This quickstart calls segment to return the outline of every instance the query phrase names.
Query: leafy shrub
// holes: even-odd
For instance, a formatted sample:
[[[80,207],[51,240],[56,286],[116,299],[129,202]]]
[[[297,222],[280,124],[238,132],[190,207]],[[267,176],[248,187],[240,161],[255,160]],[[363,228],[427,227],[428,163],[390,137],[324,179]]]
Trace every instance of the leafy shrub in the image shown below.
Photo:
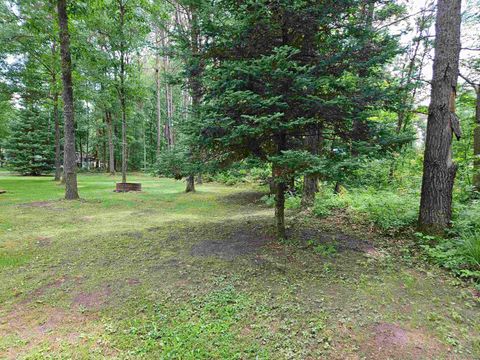
[[[480,232],[471,232],[464,241],[464,247],[468,260],[471,265],[480,269]]]
[[[335,194],[329,190],[318,194],[313,208],[313,212],[316,216],[323,217],[330,215],[333,209],[344,208],[354,217],[361,221],[367,221],[379,227],[383,230],[397,230],[414,224],[417,218],[418,212],[418,197],[414,194],[406,193],[400,194],[390,191],[378,191],[354,189],[344,194]]]
[[[299,209],[301,206],[301,197],[299,196],[289,195],[286,197],[285,206],[288,209]]]
[[[271,171],[268,166],[260,167],[248,167],[244,164],[241,164],[231,168],[222,171],[218,173],[213,176],[213,180],[226,185],[231,186],[241,183],[260,183],[265,182],[267,178],[271,175]]]
[[[472,232],[480,233],[480,201],[473,201],[466,204],[457,204],[454,208],[456,211],[454,215],[453,229],[455,235],[459,235],[460,237],[464,234],[468,234]]]
[[[261,199],[267,206],[272,207],[275,205],[275,199],[274,195],[264,195]]]
[[[342,208],[346,207],[347,203],[343,195],[335,194],[330,191],[326,191],[318,194],[314,203],[313,209],[313,213],[317,216],[321,217],[325,217],[331,214],[334,209]]]
[[[478,252],[480,248],[480,241],[476,240],[474,242],[470,239],[463,241],[457,238],[455,239],[437,239],[437,245],[424,244],[421,246],[431,260],[437,264],[451,271],[458,276],[471,278],[477,281],[480,281],[480,266],[475,262],[479,260],[475,257],[475,253],[478,257]]]
[[[334,255],[337,253],[337,249],[335,245],[336,244],[316,244],[313,242],[309,242],[308,244],[313,247],[314,252],[318,254],[326,257]]]
[[[383,230],[398,230],[414,224],[417,220],[419,199],[415,194],[405,192],[403,193],[397,193],[390,191],[374,191],[368,190],[364,191],[349,192],[348,197],[349,209],[361,218],[379,227]]]
[[[477,201],[468,201],[464,203],[456,202],[454,209],[455,211],[453,225],[448,238],[434,238],[418,234],[420,241],[425,243],[421,246],[429,258],[437,264],[449,270],[456,275],[461,277],[474,279],[480,286],[480,203]],[[435,245],[431,244],[434,239]]]
[[[296,196],[287,194],[285,201],[285,208],[288,209],[299,209],[301,206],[301,197]],[[275,196],[270,194],[268,195],[264,195],[261,199],[266,205],[270,207],[274,207],[275,205]]]

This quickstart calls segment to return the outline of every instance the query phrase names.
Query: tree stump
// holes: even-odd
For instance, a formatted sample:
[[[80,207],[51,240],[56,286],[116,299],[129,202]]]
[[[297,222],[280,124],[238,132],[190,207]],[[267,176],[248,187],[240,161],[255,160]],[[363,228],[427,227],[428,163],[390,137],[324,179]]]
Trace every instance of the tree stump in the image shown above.
[[[115,192],[126,192],[137,191],[141,191],[141,183],[116,183],[116,187]]]

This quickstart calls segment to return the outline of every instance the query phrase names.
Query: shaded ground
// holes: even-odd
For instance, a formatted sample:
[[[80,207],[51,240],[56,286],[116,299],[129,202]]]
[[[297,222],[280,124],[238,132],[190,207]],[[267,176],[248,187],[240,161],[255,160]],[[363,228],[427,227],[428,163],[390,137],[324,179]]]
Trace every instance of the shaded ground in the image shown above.
[[[202,185],[197,194],[184,194],[182,182],[131,176],[133,181],[142,182],[144,193],[113,194],[114,178],[101,175],[81,175],[79,189],[84,202],[59,201],[63,189],[48,178],[29,178],[8,176],[0,173],[0,187],[9,190],[0,201],[0,358],[69,358],[294,359],[480,359],[480,303],[469,288],[438,270],[403,256],[386,241],[360,232],[342,233],[335,222],[310,220],[303,214],[289,214],[289,243],[277,243],[273,236],[273,211],[260,204],[261,193],[251,188],[236,189],[212,184]]]
[[[252,228],[252,225],[248,226],[244,226],[234,230],[228,234],[222,234],[222,240],[209,240],[203,241],[192,246],[191,254],[195,256],[217,256],[226,259],[231,260],[238,256],[252,254],[259,252],[261,247],[274,240],[275,239]]]

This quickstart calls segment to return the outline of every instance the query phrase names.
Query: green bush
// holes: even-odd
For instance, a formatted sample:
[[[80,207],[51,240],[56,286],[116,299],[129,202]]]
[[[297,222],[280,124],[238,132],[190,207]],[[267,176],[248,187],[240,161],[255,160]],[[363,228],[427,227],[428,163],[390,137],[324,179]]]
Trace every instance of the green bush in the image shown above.
[[[473,201],[465,204],[455,204],[454,210],[455,210],[453,225],[454,234],[461,236],[468,233],[475,232],[480,233],[480,201]]]
[[[465,238],[464,243],[464,247],[466,254],[468,260],[470,264],[480,270],[480,232],[472,232]]]
[[[467,204],[457,204],[453,227],[449,238],[432,238],[421,234],[417,234],[422,242],[427,242],[422,246],[429,258],[439,265],[451,271],[458,276],[473,279],[480,283],[480,208],[478,202],[471,202]],[[435,244],[431,245],[432,240],[435,240]]]
[[[301,206],[301,197],[296,196],[287,194],[285,201],[285,208],[288,209],[299,209]],[[268,195],[264,195],[261,199],[266,205],[270,207],[274,207],[275,205],[275,196],[270,194]]]
[[[451,271],[458,276],[467,278],[471,278],[476,281],[480,281],[480,266],[478,262],[480,251],[480,242],[477,236],[475,240],[471,238],[463,240],[456,238],[445,239],[441,238],[435,240],[438,242],[434,245],[426,244],[421,245],[428,257],[437,264]],[[420,239],[425,238],[425,237],[418,233]]]
[[[264,195],[261,199],[267,206],[272,207],[275,205],[275,199],[274,195]]]
[[[317,195],[312,211],[316,216],[323,217],[329,216],[332,212],[332,210],[340,208],[344,208],[348,205],[346,199],[343,195],[335,194],[332,192],[326,191],[318,194]]]
[[[383,230],[398,230],[412,225],[416,222],[418,215],[419,200],[417,195],[408,192],[398,193],[391,191],[376,191],[369,190],[365,191],[353,191],[348,194],[348,198],[349,208],[356,216],[377,226]]]
[[[293,209],[293,210],[302,208],[301,207],[301,196],[287,195],[285,203],[285,207],[288,209]]]
[[[323,217],[330,215],[333,209],[346,208],[350,215],[360,221],[365,221],[377,226],[383,230],[399,230],[415,223],[418,215],[418,198],[415,194],[407,193],[397,193],[385,190],[381,191],[353,189],[351,191],[343,194],[335,194],[331,191],[324,191],[318,194],[313,208],[313,212],[316,216]]]
[[[271,170],[267,166],[263,167],[248,167],[244,164],[241,164],[231,168],[222,171],[218,173],[213,176],[213,180],[226,185],[231,186],[236,185],[240,183],[260,183],[265,182],[267,178],[271,175]]]

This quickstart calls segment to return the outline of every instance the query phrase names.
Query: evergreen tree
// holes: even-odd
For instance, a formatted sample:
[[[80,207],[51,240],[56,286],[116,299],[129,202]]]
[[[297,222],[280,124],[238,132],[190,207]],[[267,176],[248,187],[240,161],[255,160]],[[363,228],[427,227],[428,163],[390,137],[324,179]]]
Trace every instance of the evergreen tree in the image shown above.
[[[39,109],[33,106],[28,106],[20,111],[19,117],[10,122],[10,134],[7,143],[7,154],[9,163],[14,170],[23,175],[30,175],[37,176],[49,172],[53,169],[54,159],[54,145],[52,141],[51,128],[47,117],[45,117]]]
[[[389,92],[382,69],[396,53],[396,43],[384,32],[374,32],[371,26],[366,26],[363,18],[354,17],[363,7],[364,2],[296,1],[266,1],[235,4],[229,1],[220,2],[225,8],[228,19],[219,19],[218,25],[207,23],[205,36],[212,37],[208,51],[212,60],[206,67],[204,115],[191,126],[197,129],[197,141],[209,149],[220,162],[227,163],[254,156],[271,165],[275,188],[276,217],[278,237],[285,238],[284,206],[287,187],[295,177],[306,173],[331,172],[314,152],[305,150],[305,137],[320,130],[331,139],[335,137],[340,141],[339,148],[357,148],[361,142],[369,141],[374,129],[367,122],[373,110],[385,106]],[[388,18],[397,8],[388,9],[390,2],[382,3],[381,15]],[[361,124],[362,132],[356,130],[357,124]]]

